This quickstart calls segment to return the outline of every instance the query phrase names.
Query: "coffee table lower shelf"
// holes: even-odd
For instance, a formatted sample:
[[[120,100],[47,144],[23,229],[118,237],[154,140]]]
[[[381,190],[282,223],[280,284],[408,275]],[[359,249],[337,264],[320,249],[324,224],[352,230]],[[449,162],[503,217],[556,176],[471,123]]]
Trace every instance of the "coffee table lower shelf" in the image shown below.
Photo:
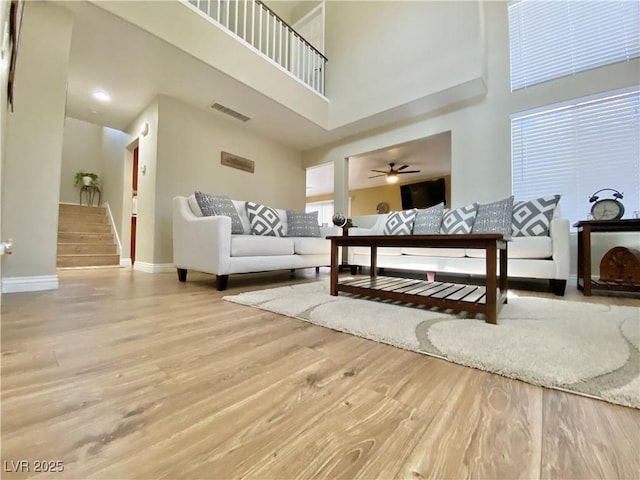
[[[338,283],[336,290],[353,294],[441,308],[485,314],[487,320],[494,324],[501,305],[508,302],[506,292],[497,291],[497,303],[494,307],[486,304],[486,286],[436,282],[432,282],[424,280],[393,277],[377,276],[366,278],[343,280]]]

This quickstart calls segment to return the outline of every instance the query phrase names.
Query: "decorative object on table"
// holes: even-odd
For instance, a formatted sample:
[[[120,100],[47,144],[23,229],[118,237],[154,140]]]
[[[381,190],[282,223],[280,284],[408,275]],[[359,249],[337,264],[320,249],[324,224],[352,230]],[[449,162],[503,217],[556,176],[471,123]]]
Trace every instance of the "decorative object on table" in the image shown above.
[[[251,160],[235,155],[223,151],[221,154],[221,164],[227,166],[241,170],[250,173],[254,173],[255,169],[255,162]]]
[[[90,172],[86,172],[81,170],[81,171],[76,172],[75,177],[75,186],[91,186],[95,187],[99,186],[99,178],[97,174]]]
[[[627,285],[630,287],[634,285],[640,285],[640,251],[625,247],[619,246],[611,249],[604,255],[600,263],[600,283],[612,282]]]
[[[376,210],[377,214],[384,214],[389,212],[389,204],[386,202],[381,202],[376,206]]]
[[[343,227],[347,224],[347,219],[345,215],[341,213],[335,213],[332,218],[332,221],[334,225],[339,227]]]
[[[623,197],[622,193],[614,189],[609,188],[605,188],[597,191],[589,197],[589,202],[593,204],[590,211],[591,215],[594,220],[618,220],[622,218],[625,210],[623,205],[620,201]],[[600,199],[597,194],[604,191],[609,191],[613,192],[613,198]]]

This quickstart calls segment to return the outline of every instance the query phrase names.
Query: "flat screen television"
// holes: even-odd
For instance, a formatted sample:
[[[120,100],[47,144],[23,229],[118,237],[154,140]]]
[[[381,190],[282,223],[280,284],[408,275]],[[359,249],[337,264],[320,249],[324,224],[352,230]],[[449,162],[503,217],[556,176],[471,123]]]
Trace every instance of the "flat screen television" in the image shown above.
[[[402,203],[402,209],[421,208],[427,208],[442,203],[446,203],[446,196],[445,181],[443,177],[439,179],[400,186],[401,199]]]

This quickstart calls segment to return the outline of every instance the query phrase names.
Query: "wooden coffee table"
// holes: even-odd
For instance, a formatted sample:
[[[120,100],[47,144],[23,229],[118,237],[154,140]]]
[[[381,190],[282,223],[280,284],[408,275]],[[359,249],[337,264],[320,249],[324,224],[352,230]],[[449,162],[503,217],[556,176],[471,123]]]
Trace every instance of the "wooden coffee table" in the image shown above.
[[[487,323],[496,324],[499,310],[503,304],[507,303],[507,244],[510,238],[500,234],[453,234],[449,235],[387,235],[365,236],[333,236],[327,237],[331,242],[331,265],[330,294],[336,296],[341,292],[443,308],[484,314]],[[481,286],[458,283],[447,283],[415,279],[377,276],[377,247],[450,248],[485,249],[485,285]],[[353,247],[356,246],[369,247],[371,251],[370,278],[338,281],[339,266],[338,247]],[[495,261],[499,253],[499,262]]]

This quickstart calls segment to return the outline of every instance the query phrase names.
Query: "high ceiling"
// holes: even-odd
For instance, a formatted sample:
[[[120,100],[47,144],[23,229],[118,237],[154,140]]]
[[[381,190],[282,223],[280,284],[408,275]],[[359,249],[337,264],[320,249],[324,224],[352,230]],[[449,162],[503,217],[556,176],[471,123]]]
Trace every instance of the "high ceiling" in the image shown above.
[[[400,119],[419,114],[429,107],[407,104],[330,131],[325,130],[289,109],[191,56],[181,50],[86,1],[59,1],[59,5],[72,11],[75,17],[71,47],[67,99],[67,115],[92,123],[125,131],[158,94],[169,96],[231,122],[237,121],[209,108],[215,101],[230,106],[251,118],[243,127],[302,151]],[[371,169],[387,169],[389,163],[407,164],[421,173],[402,175],[402,181],[450,174],[450,135],[444,134],[426,139],[355,156],[350,159],[350,189],[371,187],[385,184],[385,178],[368,179]],[[333,165],[312,168],[308,173],[307,196],[333,192]],[[274,3],[275,10],[285,18],[291,16],[291,12],[300,2],[286,2]],[[97,89],[107,90],[111,96],[111,102],[100,103],[91,94]]]
[[[325,143],[327,134],[325,130],[285,107],[171,45],[88,2],[59,1],[59,5],[72,11],[75,16],[71,47],[67,99],[67,114],[71,117],[125,131],[149,103],[158,95],[167,95],[226,119],[228,117],[209,108],[215,102],[230,105],[252,119],[244,125],[249,129],[302,150]],[[91,93],[97,89],[103,89],[111,95],[111,102],[102,103],[94,100]]]

